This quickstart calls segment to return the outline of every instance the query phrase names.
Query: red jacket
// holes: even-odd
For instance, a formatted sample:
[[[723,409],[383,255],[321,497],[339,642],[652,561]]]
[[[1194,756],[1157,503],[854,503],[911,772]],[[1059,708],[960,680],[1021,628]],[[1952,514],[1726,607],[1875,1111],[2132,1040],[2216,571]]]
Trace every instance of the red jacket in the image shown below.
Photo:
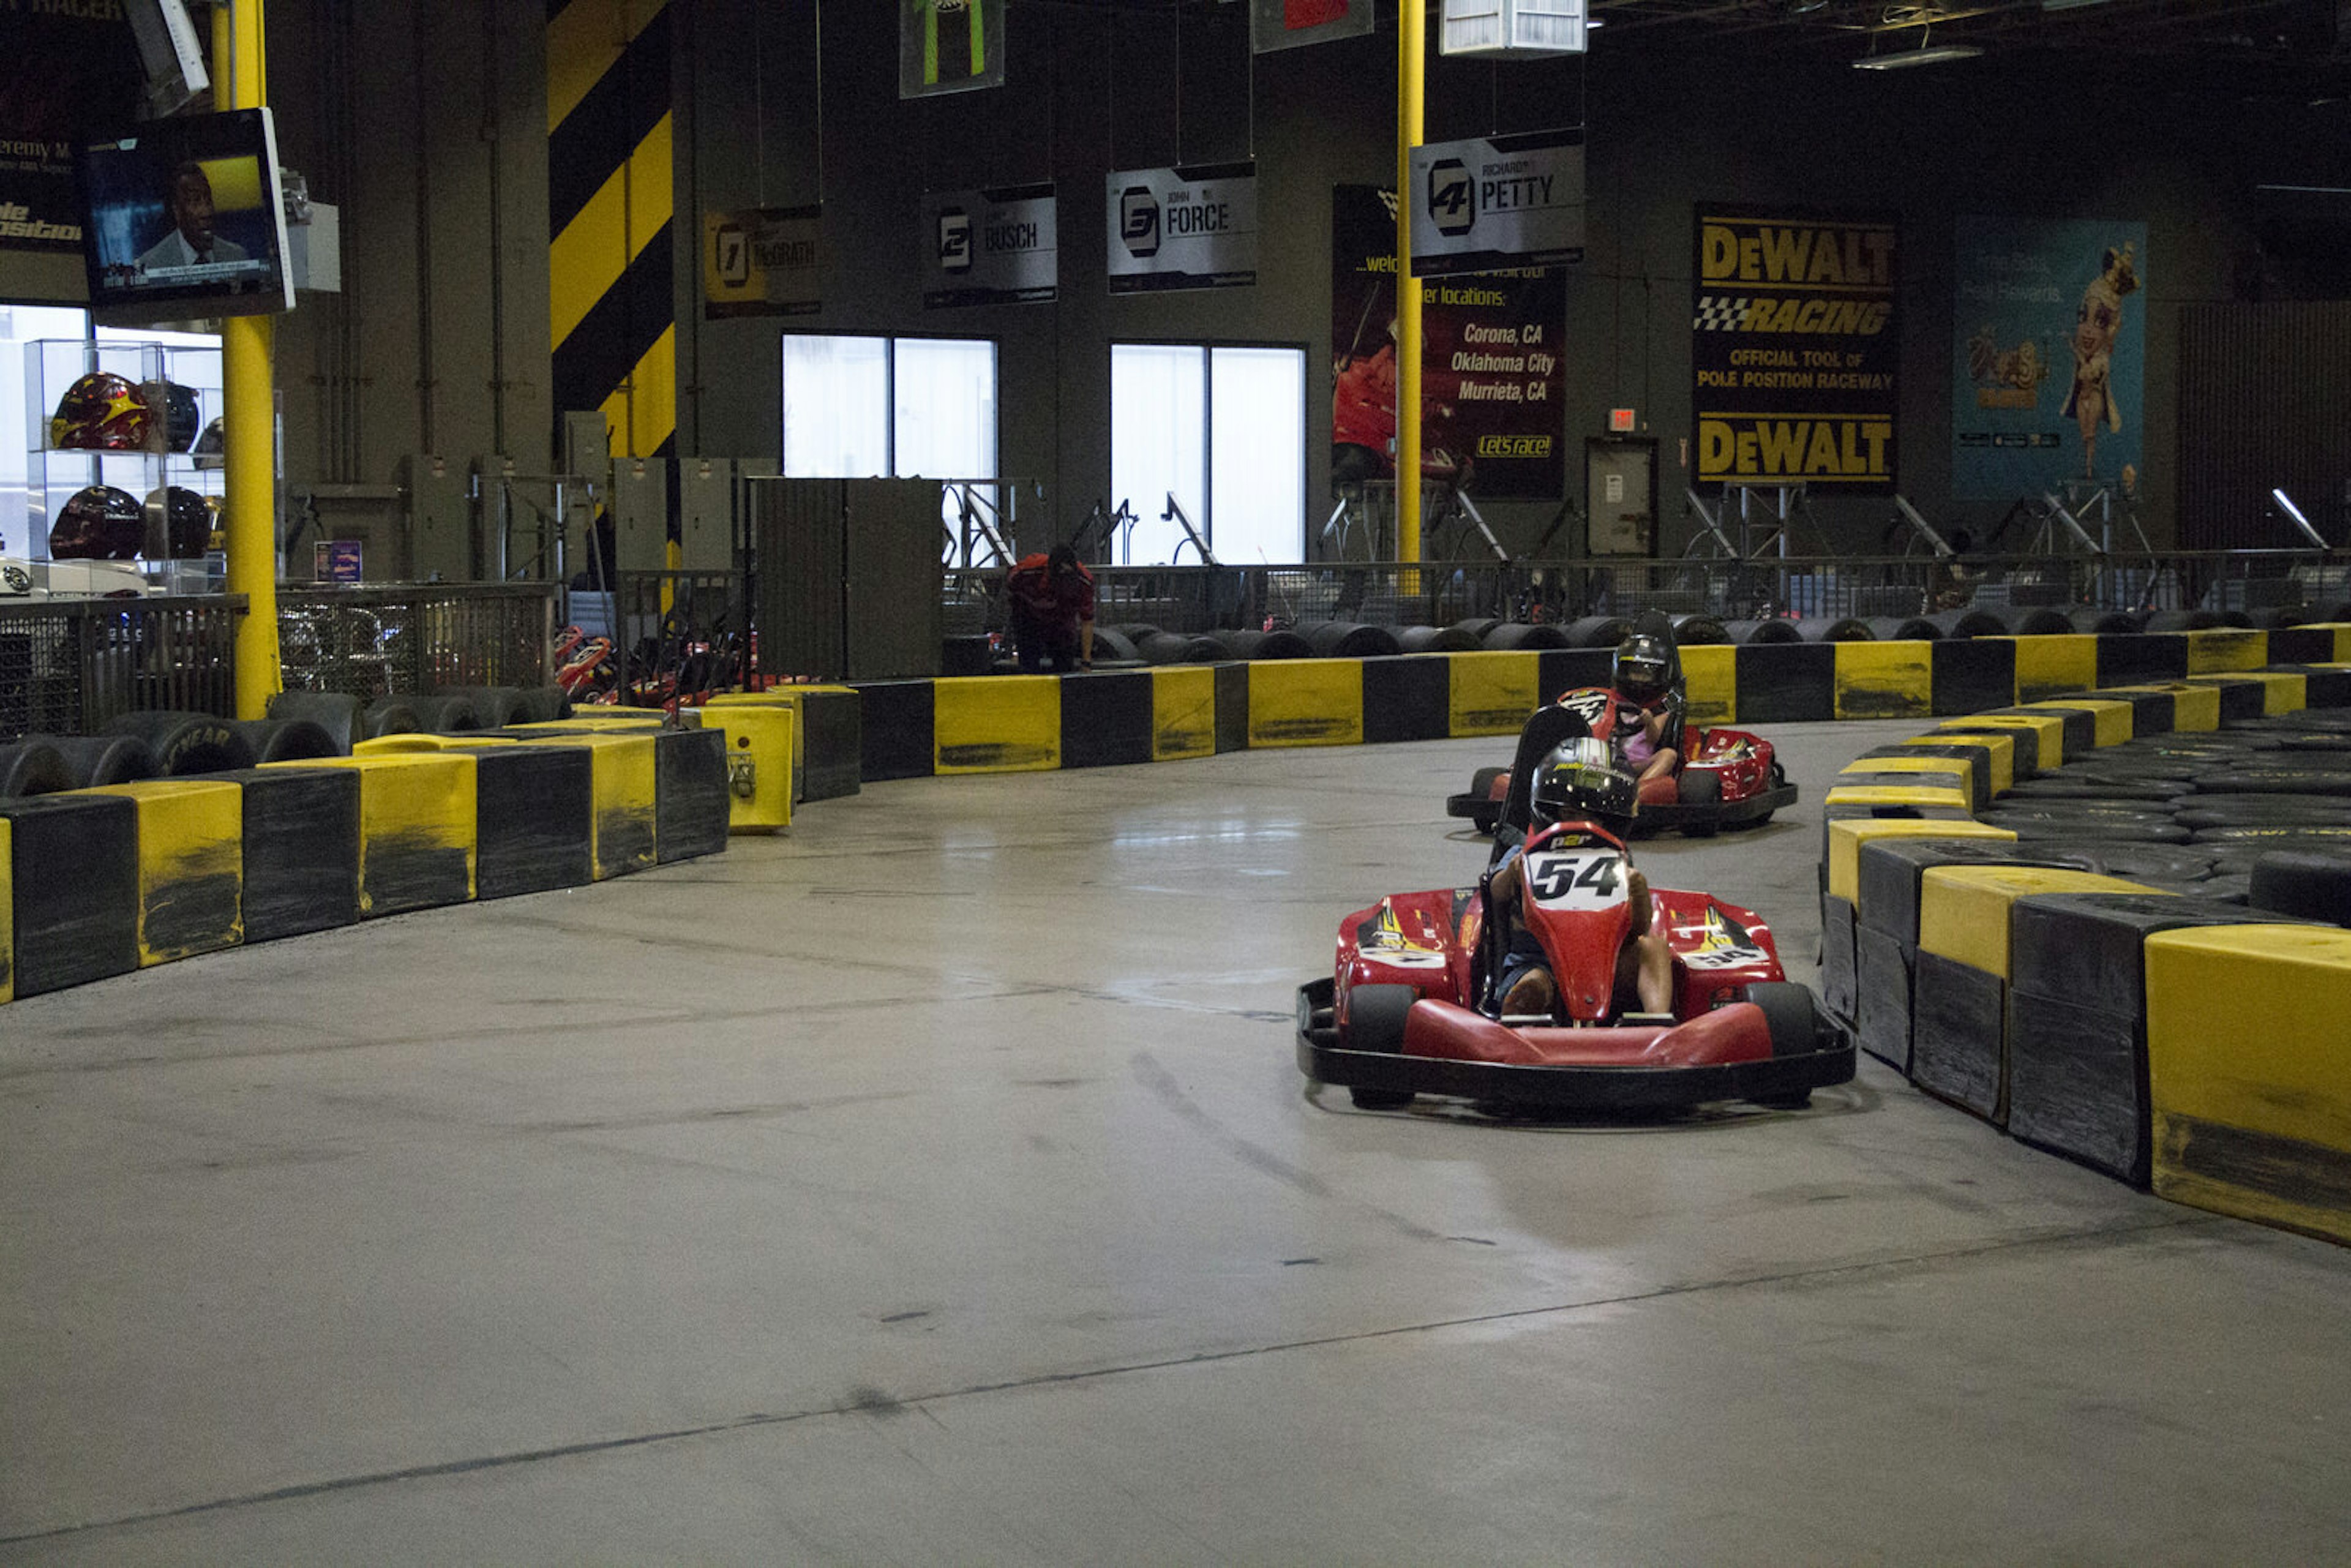
[[[1095,591],[1092,577],[1081,562],[1073,572],[1056,580],[1048,570],[1048,554],[1040,551],[1023,558],[1006,578],[1006,591],[1015,616],[1032,624],[1074,635],[1081,622],[1091,622],[1095,617]]]

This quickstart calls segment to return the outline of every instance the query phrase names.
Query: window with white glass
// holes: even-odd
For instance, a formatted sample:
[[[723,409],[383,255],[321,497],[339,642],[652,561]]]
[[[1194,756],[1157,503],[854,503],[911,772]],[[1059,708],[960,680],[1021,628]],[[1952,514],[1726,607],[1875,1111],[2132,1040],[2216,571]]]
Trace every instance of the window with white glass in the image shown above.
[[[954,480],[992,477],[997,465],[998,398],[997,346],[992,340],[785,333],[782,340],[783,473],[799,477],[923,476]]]
[[[1296,348],[1128,343],[1112,346],[1112,495],[1128,502],[1139,520],[1126,539],[1120,562],[1147,564],[1196,559],[1179,511],[1220,562],[1230,564],[1294,564],[1304,559],[1305,352]]]

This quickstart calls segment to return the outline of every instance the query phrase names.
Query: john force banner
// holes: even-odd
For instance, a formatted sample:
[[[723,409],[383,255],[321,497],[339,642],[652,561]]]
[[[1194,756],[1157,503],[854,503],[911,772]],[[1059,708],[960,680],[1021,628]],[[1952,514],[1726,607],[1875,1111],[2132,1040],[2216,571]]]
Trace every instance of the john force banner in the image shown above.
[[[1238,287],[1255,284],[1257,257],[1257,202],[1253,162],[1114,172],[1107,175],[1108,284],[1113,296],[1170,289]]]
[[[1774,214],[1701,205],[1697,213],[1692,356],[1699,484],[1822,486],[1837,494],[1890,494],[1896,488],[1896,225],[1890,217]]]

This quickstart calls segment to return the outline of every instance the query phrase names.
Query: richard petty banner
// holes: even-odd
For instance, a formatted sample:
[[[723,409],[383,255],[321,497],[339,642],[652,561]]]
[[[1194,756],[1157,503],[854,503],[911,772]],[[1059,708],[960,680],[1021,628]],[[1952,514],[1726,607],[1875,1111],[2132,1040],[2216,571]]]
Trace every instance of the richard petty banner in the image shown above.
[[[1453,477],[1477,497],[1558,501],[1565,480],[1560,437],[1565,283],[1557,270],[1524,269],[1416,282],[1423,298],[1422,444],[1426,477]],[[1334,188],[1332,261],[1333,476],[1336,482],[1394,477],[1397,367],[1395,192],[1379,186],[1343,185]]]
[[[1845,494],[1891,494],[1896,488],[1898,336],[1896,329],[1896,225],[1890,217],[1763,214],[1704,206],[1698,208],[1693,322],[1694,414],[1699,483],[1773,486],[1802,483]]]
[[[1051,301],[1057,297],[1058,271],[1056,202],[1051,183],[928,194],[924,197],[925,247],[923,302],[925,308]]]
[[[1113,296],[1170,289],[1249,286],[1256,282],[1257,205],[1253,163],[1240,163],[1111,172],[1107,178],[1108,284]]]
[[[1410,152],[1410,171],[1416,195],[1411,225],[1414,273],[1423,277],[1489,272],[1498,269],[1580,262],[1584,256],[1585,173],[1583,131],[1562,130],[1415,147]]]

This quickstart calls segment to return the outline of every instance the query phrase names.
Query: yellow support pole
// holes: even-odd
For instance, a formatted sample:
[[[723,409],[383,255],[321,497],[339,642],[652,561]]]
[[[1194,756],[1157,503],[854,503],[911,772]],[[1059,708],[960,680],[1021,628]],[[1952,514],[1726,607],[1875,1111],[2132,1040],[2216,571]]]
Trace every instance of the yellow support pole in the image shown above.
[[[229,592],[246,596],[247,612],[238,623],[235,645],[235,709],[241,718],[262,718],[271,699],[282,687],[277,593],[275,406],[272,368],[273,322],[267,316],[229,317],[223,325],[225,509],[227,538],[226,584]],[[227,108],[261,109],[266,104],[263,0],[236,0],[214,9],[214,76],[225,78]]]
[[[1424,135],[1425,0],[1400,0],[1397,140],[1397,287],[1398,361],[1395,471],[1399,560],[1416,563],[1421,554],[1422,288],[1412,271],[1411,212],[1417,198],[1411,182],[1410,153]],[[1417,591],[1416,574],[1405,574],[1400,591]]]

